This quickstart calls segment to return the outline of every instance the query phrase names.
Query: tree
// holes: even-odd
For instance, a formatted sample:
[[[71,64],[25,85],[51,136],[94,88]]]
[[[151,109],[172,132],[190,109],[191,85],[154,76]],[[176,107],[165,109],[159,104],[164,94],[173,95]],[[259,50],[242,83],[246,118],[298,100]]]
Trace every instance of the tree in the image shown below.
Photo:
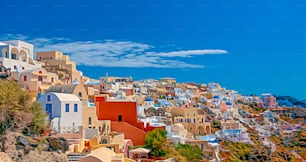
[[[167,132],[161,129],[155,129],[152,131],[148,132],[145,138],[146,147],[152,149],[151,154],[157,157],[161,157],[166,155],[166,147],[165,149],[166,143],[166,134]]]
[[[176,160],[174,161],[183,162],[187,162],[187,158],[183,156],[176,150],[175,149],[173,146],[169,146],[167,149],[167,153],[168,152],[166,156],[168,158],[173,158]]]
[[[0,80],[0,134],[4,134],[8,130],[14,131],[23,129],[28,127],[32,128],[36,131],[44,126],[45,122],[42,122],[41,118],[45,117],[43,111],[38,109],[41,107],[31,101],[30,95],[20,88],[16,82],[7,80]]]
[[[176,149],[182,156],[186,157],[188,162],[197,162],[203,159],[203,153],[201,149],[197,146],[193,146],[188,144],[179,144],[176,148]]]
[[[214,120],[212,126],[214,128],[216,128],[221,129],[221,125],[220,121],[216,120]]]
[[[29,109],[29,112],[34,115],[33,116],[31,123],[30,122],[29,127],[32,133],[38,134],[40,133],[42,129],[46,128],[46,121],[47,115],[43,110],[41,104],[34,102]]]

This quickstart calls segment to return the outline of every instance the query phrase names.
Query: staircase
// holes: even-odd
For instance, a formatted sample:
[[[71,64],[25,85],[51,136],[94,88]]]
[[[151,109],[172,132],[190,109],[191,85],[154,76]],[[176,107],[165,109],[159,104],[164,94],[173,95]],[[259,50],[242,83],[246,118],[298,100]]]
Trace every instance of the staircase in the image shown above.
[[[68,161],[71,162],[76,162],[85,157],[87,154],[68,154],[67,157],[68,157]]]

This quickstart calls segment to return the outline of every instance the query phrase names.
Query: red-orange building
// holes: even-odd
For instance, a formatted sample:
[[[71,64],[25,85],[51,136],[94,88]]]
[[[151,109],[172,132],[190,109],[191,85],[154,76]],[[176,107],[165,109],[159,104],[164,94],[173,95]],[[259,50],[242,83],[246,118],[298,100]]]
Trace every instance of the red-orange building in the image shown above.
[[[124,101],[109,101],[107,100],[107,96],[95,96],[95,102],[97,113],[97,115],[99,120],[111,120],[111,130],[114,131],[121,132],[125,134],[125,137],[132,140],[134,145],[144,145],[145,143],[145,135],[147,130],[149,131],[153,129],[153,127],[149,125],[149,129],[145,129],[144,127],[144,123],[140,121],[138,121],[137,114],[137,107],[136,102]]]

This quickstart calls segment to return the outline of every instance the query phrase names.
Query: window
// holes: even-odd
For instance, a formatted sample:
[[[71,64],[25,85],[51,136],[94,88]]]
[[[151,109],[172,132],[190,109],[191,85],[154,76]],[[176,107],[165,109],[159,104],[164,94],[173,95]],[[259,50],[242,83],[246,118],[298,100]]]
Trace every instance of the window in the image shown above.
[[[47,97],[47,101],[51,101],[51,96],[49,94]]]
[[[42,81],[42,79],[43,81],[42,76],[38,76],[38,81]]]
[[[13,59],[17,60],[17,54],[13,53],[12,52],[11,59]]]
[[[51,78],[51,82],[53,83],[54,82],[54,78],[52,76]]]
[[[82,93],[80,91],[78,94],[78,97],[82,97]]]
[[[65,111],[68,112],[69,112],[69,104],[66,104],[65,107]]]
[[[2,56],[5,57],[6,57],[7,53],[7,49],[5,48],[3,48],[2,51]]]
[[[24,79],[22,80],[27,81],[27,77],[28,76],[24,75]]]
[[[92,120],[90,116],[88,119],[88,124],[91,125],[92,124]]]
[[[42,72],[43,71],[39,71],[38,81],[43,81]]]
[[[78,110],[78,105],[76,104],[74,104],[74,112],[77,112]]]
[[[101,143],[103,144],[107,144],[107,140],[105,139],[103,139]]]

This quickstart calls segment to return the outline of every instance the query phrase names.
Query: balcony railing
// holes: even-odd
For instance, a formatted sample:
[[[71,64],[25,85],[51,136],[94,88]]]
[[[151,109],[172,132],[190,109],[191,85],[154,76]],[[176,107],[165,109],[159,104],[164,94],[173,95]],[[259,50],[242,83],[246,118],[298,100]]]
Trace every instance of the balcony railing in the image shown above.
[[[80,127],[76,126],[62,126],[60,127],[53,127],[53,129],[56,133],[71,134],[75,134],[80,133]]]

